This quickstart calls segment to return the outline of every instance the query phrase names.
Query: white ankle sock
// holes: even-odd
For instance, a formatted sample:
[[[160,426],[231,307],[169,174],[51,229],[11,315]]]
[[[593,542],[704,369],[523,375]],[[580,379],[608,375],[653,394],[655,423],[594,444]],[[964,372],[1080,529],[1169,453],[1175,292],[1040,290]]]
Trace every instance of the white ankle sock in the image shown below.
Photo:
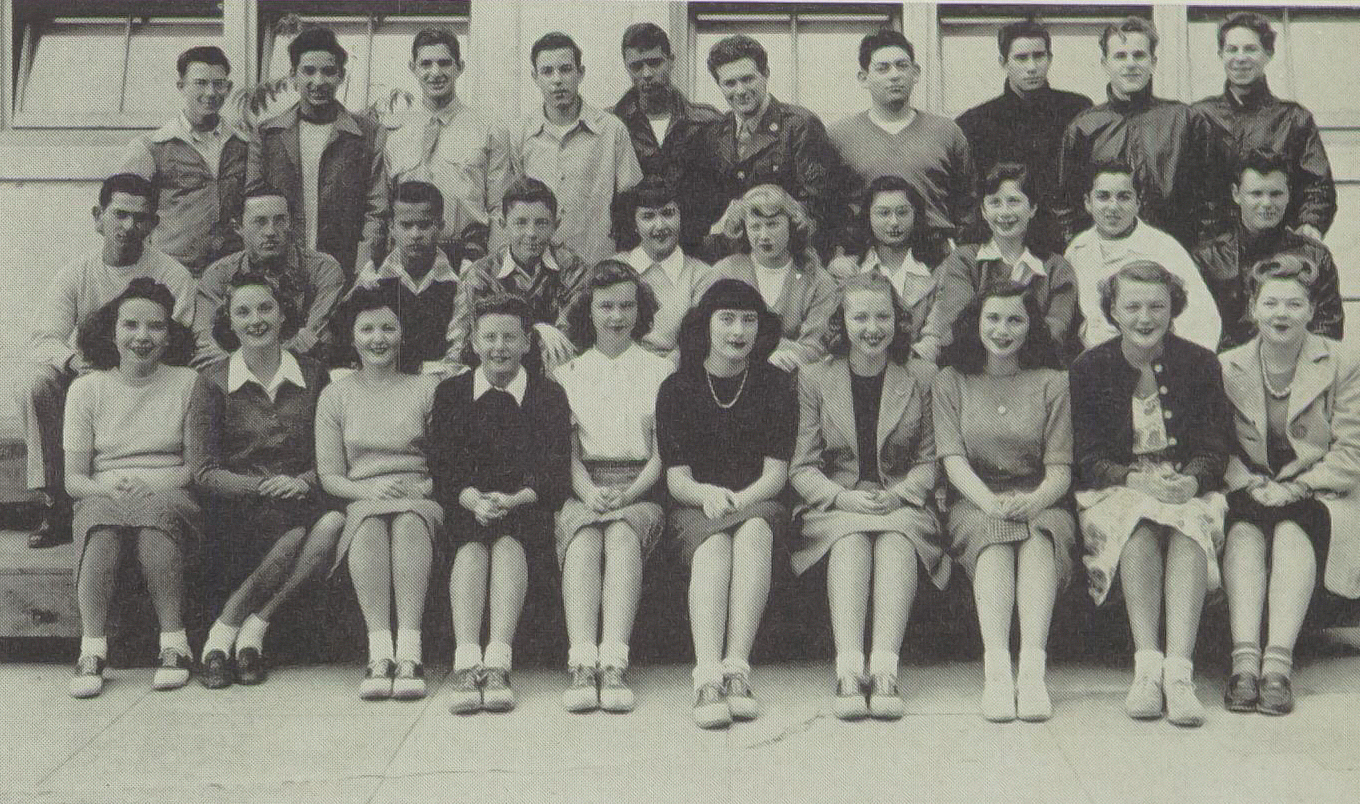
[[[870,653],[868,659],[870,676],[877,676],[885,675],[894,677],[898,674],[900,661],[898,653],[886,651],[875,650]]]
[[[251,614],[244,621],[236,638],[237,650],[249,647],[263,653],[263,643],[269,623],[255,614]]]
[[[484,652],[483,662],[486,667],[508,671],[511,667],[512,653],[511,646],[507,643],[491,641],[487,645]]]
[[[992,651],[984,651],[983,663],[984,667],[984,679],[1004,679],[1009,681],[1013,679],[1012,673],[1011,658],[1008,652]]]
[[[714,684],[721,685],[723,680],[723,674],[724,668],[722,664],[704,664],[698,665],[692,670],[693,685],[696,691],[702,686],[708,684]]]
[[[1022,679],[1043,682],[1046,674],[1046,651],[1034,649],[1020,650],[1018,666],[1018,676]]]
[[[370,663],[381,659],[393,660],[393,639],[391,630],[378,630],[369,632],[368,637],[369,646],[368,651],[368,659]]]
[[[1193,679],[1193,665],[1191,660],[1183,657],[1169,656],[1164,659],[1162,666],[1164,682],[1180,681],[1181,680],[1188,681]]]
[[[747,660],[731,657],[723,658],[722,665],[724,675],[733,674],[742,674],[749,677],[751,673],[751,666]]]
[[[218,619],[211,627],[202,650],[204,655],[214,650],[222,651],[227,657],[231,654],[240,629],[226,624]]]
[[[172,648],[185,656],[191,656],[186,631],[182,629],[174,632],[161,632],[159,641],[161,650],[168,648]]]
[[[629,644],[621,642],[603,643],[598,647],[598,658],[601,666],[608,667],[627,668],[629,664]]]
[[[569,646],[567,662],[568,667],[596,667],[599,663],[599,651],[596,645],[585,644]]]
[[[107,659],[108,653],[108,645],[106,636],[95,637],[87,636],[82,636],[80,643],[80,656],[92,655]]]
[[[422,637],[420,629],[398,629],[396,633],[395,658],[400,661],[413,661],[419,664],[422,660]]]
[[[1165,657],[1161,651],[1153,650],[1135,651],[1134,658],[1135,665],[1134,672],[1136,677],[1150,676],[1154,678],[1161,678],[1163,664]]]
[[[837,677],[858,677],[863,674],[865,665],[865,655],[857,650],[837,654],[835,664]]]
[[[454,670],[459,671],[474,668],[482,664],[482,654],[481,645],[475,644],[465,644],[456,646],[454,656]]]

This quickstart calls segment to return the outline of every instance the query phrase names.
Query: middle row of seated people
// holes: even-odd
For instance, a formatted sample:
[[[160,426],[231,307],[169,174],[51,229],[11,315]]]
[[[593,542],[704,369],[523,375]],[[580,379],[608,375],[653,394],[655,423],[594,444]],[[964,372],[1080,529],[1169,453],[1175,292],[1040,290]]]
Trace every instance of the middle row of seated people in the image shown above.
[[[1226,585],[1232,612],[1235,664],[1224,702],[1231,710],[1290,711],[1292,650],[1321,568],[1332,592],[1360,595],[1360,564],[1346,532],[1331,551],[1331,520],[1347,516],[1360,470],[1360,363],[1309,330],[1323,278],[1309,261],[1289,256],[1255,266],[1248,307],[1260,333],[1220,358],[1172,332],[1190,300],[1183,280],[1153,261],[1132,261],[1100,284],[1100,310],[1118,336],[1083,352],[1065,376],[1058,338],[1033,284],[1007,277],[983,283],[950,325],[938,372],[909,356],[913,326],[890,279],[868,273],[831,290],[831,312],[817,325],[830,358],[801,366],[796,383],[776,362],[794,339],[766,299],[789,295],[790,284],[716,279],[677,328],[678,368],[641,346],[656,317],[655,294],[629,263],[605,260],[587,275],[563,318],[571,338],[588,349],[546,376],[540,316],[524,298],[500,292],[474,302],[464,363],[476,368],[443,381],[418,373],[395,284],[352,291],[342,320],[360,368],[330,384],[314,362],[281,349],[299,325],[293,305],[270,278],[249,272],[231,280],[214,335],[230,357],[200,376],[179,367],[190,347],[166,287],[141,278],[83,326],[80,347],[95,370],[74,382],[66,412],[67,482],[76,503],[82,643],[72,694],[97,695],[107,648],[104,630],[119,555],[136,545],[162,628],[158,689],[185,684],[192,663],[180,616],[184,558],[203,528],[191,486],[242,497],[223,509],[219,539],[251,540],[252,570],[210,629],[201,664],[208,686],[264,680],[263,635],[274,606],[320,566],[346,562],[368,627],[370,664],[360,691],[365,699],[424,695],[420,621],[436,554],[449,551],[455,647],[454,712],[512,707],[510,647],[528,586],[528,556],[555,536],[569,635],[567,709],[631,709],[625,673],[643,563],[663,533],[659,490],[669,493],[669,531],[689,573],[696,723],[709,728],[758,715],[748,660],[778,558],[800,573],[825,559],[837,657],[836,713],[845,718],[901,715],[896,666],[919,572],[942,588],[956,563],[972,578],[984,646],[983,714],[994,720],[1049,718],[1045,648],[1055,594],[1070,575],[1078,523],[1092,598],[1101,603],[1119,580],[1136,646],[1127,713],[1195,726],[1205,717],[1193,689],[1191,660],[1205,589]],[[752,226],[752,253],[789,259],[789,232]],[[1013,610],[1021,620],[1019,676],[1013,676],[1008,634]],[[938,525],[936,463],[949,479],[944,529]],[[1016,223],[997,213],[995,249],[1004,254]],[[1265,588],[1271,588],[1266,650],[1260,650]],[[786,484],[803,502],[790,512]]]

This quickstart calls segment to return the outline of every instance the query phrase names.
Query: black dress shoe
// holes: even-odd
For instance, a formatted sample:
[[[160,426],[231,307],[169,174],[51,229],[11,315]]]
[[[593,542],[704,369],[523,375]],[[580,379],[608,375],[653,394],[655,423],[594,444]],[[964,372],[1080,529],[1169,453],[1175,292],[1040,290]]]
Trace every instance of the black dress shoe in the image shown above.
[[[1280,673],[1266,673],[1261,679],[1259,687],[1260,695],[1256,708],[1260,713],[1270,715],[1286,715],[1292,712],[1294,708],[1294,700],[1290,678]]]
[[[1228,711],[1241,713],[1252,712],[1256,711],[1259,696],[1259,679],[1255,674],[1247,673],[1237,673],[1231,675],[1224,693],[1224,705]]]
[[[259,650],[253,647],[247,647],[236,650],[236,681],[243,685],[255,685],[263,683],[268,675],[264,660]]]
[[[28,547],[36,549],[45,548],[54,546],[72,541],[70,515],[65,515],[54,506],[44,506],[39,526],[28,536]]]
[[[209,689],[222,689],[230,686],[232,682],[232,672],[229,658],[223,650],[214,649],[205,653],[202,658],[199,676],[200,684]]]

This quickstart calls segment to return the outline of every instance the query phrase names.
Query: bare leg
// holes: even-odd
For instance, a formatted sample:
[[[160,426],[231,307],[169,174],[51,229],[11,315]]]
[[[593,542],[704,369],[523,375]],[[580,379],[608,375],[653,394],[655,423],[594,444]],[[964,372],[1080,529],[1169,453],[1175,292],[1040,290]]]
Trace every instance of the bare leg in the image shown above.
[[[301,552],[307,533],[306,528],[298,527],[289,530],[276,541],[259,565],[232,594],[224,605],[218,619],[221,623],[238,628],[246,617],[255,611],[285,583]]]
[[[396,607],[397,628],[404,630],[420,630],[426,603],[431,570],[433,546],[428,527],[424,519],[416,514],[408,512],[395,516],[392,523],[392,565],[393,591]]]
[[[1163,549],[1154,526],[1145,521],[1137,527],[1124,547],[1119,564],[1120,577],[1124,590],[1125,600],[1135,651],[1157,651],[1160,643],[1161,605],[1163,594]]]
[[[344,525],[344,515],[333,511],[324,515],[310,530],[290,574],[278,589],[257,611],[258,616],[265,621],[271,621],[275,612],[298,588],[316,575],[319,571],[333,560],[335,548]]]
[[[182,551],[177,543],[162,531],[153,529],[141,529],[137,535],[138,556],[162,633],[183,631],[182,611],[184,596],[184,563]]]
[[[748,520],[738,527],[732,539],[732,564],[728,611],[728,641],[725,659],[738,659],[747,663],[768,598],[771,576],[773,534],[767,522],[758,518]]]
[[[77,593],[82,635],[88,637],[104,637],[106,633],[108,614],[115,589],[124,544],[115,530],[108,529],[93,529],[88,535],[77,581]]]
[[[1022,652],[1029,650],[1046,651],[1056,592],[1057,580],[1053,541],[1038,532],[1021,544],[1018,552],[1017,591],[1017,604],[1020,626],[1020,646]]]
[[[1315,589],[1317,570],[1317,558],[1312,544],[1305,533],[1296,523],[1287,521],[1277,525],[1273,542],[1269,592],[1268,645],[1272,647],[1285,648],[1292,652]]]
[[[605,564],[602,593],[602,618],[601,643],[630,643],[640,594],[642,570],[641,544],[638,536],[626,522],[610,523],[605,532]]]
[[[1166,653],[1168,657],[1192,658],[1205,595],[1207,566],[1205,553],[1189,536],[1172,531],[1167,547],[1165,588],[1166,602]]]
[[[456,646],[473,645],[480,647],[483,615],[486,606],[490,561],[490,553],[486,544],[478,542],[470,542],[458,546],[450,578],[449,593]]]
[[[693,558],[688,596],[692,634],[697,667],[717,668],[721,663],[728,616],[728,608],[733,566],[733,538],[724,532],[708,537],[697,549]]]
[[[392,610],[392,576],[391,543],[387,523],[377,517],[369,517],[357,527],[348,552],[348,563],[352,581],[365,620],[367,632],[390,631]]]
[[[849,656],[857,656],[859,667],[854,670],[856,677],[863,672],[864,639],[871,580],[873,548],[867,535],[858,532],[841,538],[832,545],[828,559],[827,578],[827,592],[835,647],[838,660],[837,675],[847,674],[849,667],[839,667],[839,661]]]
[[[1223,561],[1223,582],[1229,605],[1230,629],[1233,643],[1258,645],[1258,654],[1266,595],[1267,570],[1265,537],[1260,528],[1248,522],[1236,522],[1227,533]],[[1254,667],[1250,670],[1254,675],[1258,668]],[[1259,665],[1259,654],[1255,660]]]
[[[915,548],[909,539],[899,533],[882,533],[875,540],[873,550],[873,602],[872,651],[899,655],[913,602],[918,588],[919,564]]]
[[[569,645],[572,649],[598,645],[597,628],[600,619],[602,564],[604,537],[599,527],[592,526],[580,529],[567,547],[562,570],[562,588]]]
[[[516,539],[509,537],[500,537],[492,544],[490,566],[489,643],[512,644],[525,598],[528,577],[527,560],[523,547]]]
[[[1015,605],[1016,585],[1016,548],[1014,544],[995,544],[982,549],[977,560],[973,582],[975,601],[985,653],[998,657],[1005,656],[1008,664],[1010,655],[1010,628]]]

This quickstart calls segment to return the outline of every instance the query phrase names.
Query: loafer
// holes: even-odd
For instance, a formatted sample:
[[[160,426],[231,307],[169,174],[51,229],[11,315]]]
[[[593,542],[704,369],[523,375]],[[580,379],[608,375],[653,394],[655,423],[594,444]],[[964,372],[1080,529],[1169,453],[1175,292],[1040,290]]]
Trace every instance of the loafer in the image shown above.
[[[236,681],[243,685],[257,685],[263,683],[268,675],[264,659],[259,650],[253,647],[245,647],[236,651]]]
[[[455,671],[449,705],[449,711],[453,714],[470,714],[481,710],[483,704],[482,695],[482,667],[472,667]]]
[[[724,676],[724,694],[733,720],[742,721],[748,721],[757,718],[760,712],[760,707],[752,692],[748,676],[744,673],[731,673]]]
[[[899,691],[898,682],[896,676],[881,674],[871,677],[868,699],[869,715],[875,719],[888,720],[895,720],[901,718],[905,712],[904,704]]]
[[[392,690],[392,698],[398,700],[419,700],[425,697],[427,687],[422,663],[411,660],[397,661],[393,677]]]
[[[202,657],[200,665],[199,680],[204,687],[210,689],[222,689],[230,686],[234,677],[230,661],[226,653],[219,649],[214,649],[205,653]]]
[[[569,668],[570,683],[562,695],[562,705],[567,712],[582,713],[595,710],[600,704],[597,669],[591,666],[580,665]]]
[[[489,712],[504,712],[509,711],[514,707],[515,701],[514,693],[510,683],[509,670],[497,668],[487,668],[484,673],[484,679],[482,685],[483,708]]]
[[[1294,708],[1294,699],[1291,680],[1288,676],[1278,673],[1267,673],[1262,676],[1259,685],[1259,698],[1256,707],[1260,713],[1268,715],[1286,715],[1292,712]]]
[[[98,696],[102,690],[104,679],[102,675],[106,664],[104,657],[93,655],[83,655],[79,657],[69,684],[69,691],[71,696],[77,698],[90,698]]]
[[[867,699],[868,679],[855,675],[848,675],[837,678],[835,699],[833,703],[833,712],[838,719],[849,721],[858,720],[868,716],[869,710]]]
[[[701,685],[697,691],[693,708],[693,716],[696,723],[699,727],[707,729],[725,728],[732,723],[732,716],[722,687],[714,683]]]
[[[173,690],[184,686],[190,678],[192,663],[190,657],[170,646],[161,650],[158,660],[158,665],[153,677],[153,689],[159,691]]]
[[[1260,680],[1257,675],[1250,673],[1239,673],[1231,675],[1224,693],[1224,704],[1227,711],[1242,713],[1252,712],[1256,711],[1260,696],[1259,685]]]
[[[364,700],[383,700],[391,697],[393,688],[393,678],[395,674],[395,664],[391,659],[376,659],[368,664],[365,676],[360,685],[359,697]]]
[[[635,696],[633,691],[627,684],[625,678],[625,668],[610,666],[606,666],[599,671],[599,696],[600,706],[603,711],[614,713],[624,713],[631,712],[635,705]]]

